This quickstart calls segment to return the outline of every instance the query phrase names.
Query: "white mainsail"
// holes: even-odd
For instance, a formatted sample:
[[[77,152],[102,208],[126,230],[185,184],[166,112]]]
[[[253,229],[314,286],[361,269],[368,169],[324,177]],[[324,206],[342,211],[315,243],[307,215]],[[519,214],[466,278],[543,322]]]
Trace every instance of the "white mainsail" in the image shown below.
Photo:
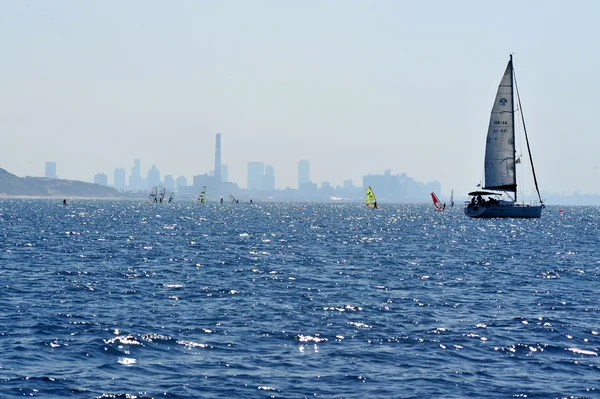
[[[485,157],[485,188],[506,191],[516,192],[515,155],[513,89],[512,81],[513,68],[512,59],[507,66],[506,70],[500,83],[491,113],[487,137]]]

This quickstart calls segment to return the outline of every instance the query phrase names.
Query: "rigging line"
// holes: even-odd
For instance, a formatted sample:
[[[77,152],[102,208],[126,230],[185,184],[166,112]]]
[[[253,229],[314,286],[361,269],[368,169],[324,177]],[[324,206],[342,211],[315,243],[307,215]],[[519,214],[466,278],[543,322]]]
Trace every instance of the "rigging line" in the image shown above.
[[[540,202],[543,206],[543,201],[542,201],[536,176],[532,157],[529,142],[524,119],[524,115],[522,109],[521,101],[517,83],[516,74],[513,69],[514,78],[515,82],[515,86],[517,93],[517,97],[519,105],[521,117],[523,125],[523,128],[527,145],[528,153],[532,169],[535,186]]]

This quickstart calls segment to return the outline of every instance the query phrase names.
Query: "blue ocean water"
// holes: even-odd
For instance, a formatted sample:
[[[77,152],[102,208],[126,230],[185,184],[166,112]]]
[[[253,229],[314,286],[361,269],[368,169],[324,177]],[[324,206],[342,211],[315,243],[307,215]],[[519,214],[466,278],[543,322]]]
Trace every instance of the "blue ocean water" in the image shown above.
[[[315,397],[340,398],[461,398],[472,397],[525,398],[600,397],[599,227],[600,215],[598,207],[548,207],[540,220],[478,220],[465,217],[460,206],[435,213],[430,205],[384,204],[376,211],[359,204],[257,203],[252,205],[181,202],[157,206],[135,201],[73,201],[65,208],[59,200],[0,200],[0,398],[34,397],[55,398],[290,398]]]

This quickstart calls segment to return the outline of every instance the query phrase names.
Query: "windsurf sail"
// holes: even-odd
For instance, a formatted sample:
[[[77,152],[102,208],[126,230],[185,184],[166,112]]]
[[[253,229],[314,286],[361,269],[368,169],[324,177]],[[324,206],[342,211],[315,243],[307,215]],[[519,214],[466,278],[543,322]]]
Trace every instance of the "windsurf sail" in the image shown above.
[[[174,199],[174,193],[173,190],[170,194],[168,201],[168,203],[171,203]]]
[[[149,195],[150,202],[155,203],[157,202],[158,193],[158,189],[157,186],[154,186],[152,189],[150,194]]]
[[[431,196],[433,201],[434,207],[437,211],[441,211],[445,208],[445,204],[442,204],[435,193],[433,192],[431,192]]]
[[[206,199],[206,186],[203,186],[202,190],[198,197],[198,201],[202,203],[205,203]]]
[[[229,200],[233,203],[239,203],[239,199],[238,201],[234,196],[230,194],[229,196]]]
[[[451,208],[452,206],[453,208],[454,204],[453,189],[452,191],[451,189],[450,205]]]
[[[159,202],[162,203],[165,197],[166,193],[166,188],[164,188],[160,191],[159,198]]]
[[[369,186],[366,191],[366,205],[371,208],[377,209],[378,207],[376,198],[370,186]]]

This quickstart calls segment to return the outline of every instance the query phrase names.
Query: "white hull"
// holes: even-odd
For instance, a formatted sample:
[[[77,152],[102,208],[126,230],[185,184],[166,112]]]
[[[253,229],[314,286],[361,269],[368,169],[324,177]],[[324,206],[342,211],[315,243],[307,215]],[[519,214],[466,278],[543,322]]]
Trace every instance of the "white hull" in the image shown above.
[[[512,204],[493,204],[473,205],[469,205],[464,208],[464,215],[475,218],[540,218],[541,216],[543,205],[534,205],[516,204]]]

